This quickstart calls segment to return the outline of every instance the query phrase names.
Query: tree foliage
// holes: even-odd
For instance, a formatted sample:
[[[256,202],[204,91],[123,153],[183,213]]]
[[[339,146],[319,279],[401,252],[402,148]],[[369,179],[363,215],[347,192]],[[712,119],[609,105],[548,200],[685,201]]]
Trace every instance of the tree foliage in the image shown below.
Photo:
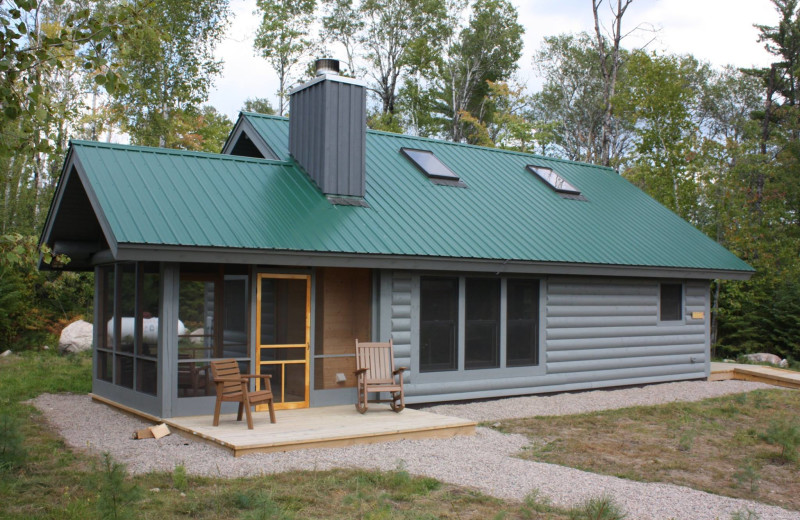
[[[145,22],[128,33],[113,54],[119,65],[119,72],[128,87],[114,94],[114,109],[121,121],[123,130],[128,133],[133,143],[151,146],[172,147],[176,145],[176,129],[181,123],[183,112],[195,110],[206,99],[214,78],[221,71],[221,62],[213,55],[216,46],[223,36],[229,13],[228,0],[125,0],[123,7],[130,1],[142,5]]]
[[[314,43],[310,36],[310,32],[316,6],[316,0],[257,0],[257,12],[261,17],[261,22],[257,32],[254,45],[256,49],[270,64],[278,76],[279,84],[277,113],[281,116],[285,115],[288,97],[288,90],[303,59],[307,57]]]

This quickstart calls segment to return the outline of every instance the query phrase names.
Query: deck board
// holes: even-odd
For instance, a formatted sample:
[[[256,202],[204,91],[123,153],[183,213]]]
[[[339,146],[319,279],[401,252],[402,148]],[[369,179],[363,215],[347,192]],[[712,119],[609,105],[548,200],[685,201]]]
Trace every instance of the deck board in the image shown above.
[[[179,433],[230,449],[234,456],[260,452],[264,453],[326,447],[338,447],[406,439],[444,438],[453,436],[474,434],[476,423],[468,420],[407,408],[399,413],[392,412],[388,405],[373,404],[365,414],[358,413],[353,405],[348,405],[276,411],[277,424],[270,424],[268,412],[253,412],[254,430],[248,430],[246,421],[237,422],[235,413],[221,415],[219,427],[212,426],[213,416],[209,415],[161,419],[140,414],[145,419],[165,422],[173,432]],[[136,411],[98,396],[92,396],[97,400],[132,413]]]
[[[755,365],[732,363],[724,363],[712,362],[709,380],[713,381],[733,379],[764,383],[787,388],[800,389],[800,372],[792,371],[779,368],[759,365]]]

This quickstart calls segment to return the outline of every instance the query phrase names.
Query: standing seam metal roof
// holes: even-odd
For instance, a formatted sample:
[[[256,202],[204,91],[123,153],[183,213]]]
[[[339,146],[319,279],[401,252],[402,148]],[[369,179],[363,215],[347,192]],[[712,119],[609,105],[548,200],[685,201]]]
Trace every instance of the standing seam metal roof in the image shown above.
[[[608,168],[527,154],[372,131],[367,134],[366,181],[366,207],[332,205],[288,154],[288,119],[249,113],[244,114],[282,161],[172,150],[76,141],[71,144],[97,197],[118,243],[347,253],[665,267],[750,271],[751,267]],[[400,153],[401,146],[431,150],[466,183],[467,188],[436,185]],[[581,191],[587,201],[565,199],[524,168],[529,164],[551,167]]]

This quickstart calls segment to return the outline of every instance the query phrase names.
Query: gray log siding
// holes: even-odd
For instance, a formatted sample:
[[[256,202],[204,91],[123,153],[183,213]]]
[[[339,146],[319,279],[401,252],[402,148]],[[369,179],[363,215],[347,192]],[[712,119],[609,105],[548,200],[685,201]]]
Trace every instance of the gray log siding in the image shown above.
[[[411,294],[412,278],[410,273],[394,273],[392,280],[391,315],[391,337],[394,347],[395,363],[397,367],[411,367],[411,358],[412,298]],[[409,380],[410,374],[405,372],[405,381]]]
[[[506,396],[701,378],[707,377],[709,364],[709,283],[703,280],[684,280],[683,320],[660,322],[659,317],[659,280],[574,277],[545,277],[542,285],[544,308],[540,314],[544,340],[543,367],[530,367],[526,375],[517,369],[498,369],[475,374],[468,371],[443,375],[442,381],[433,382],[413,372],[407,376],[406,394],[409,402],[428,402],[472,398]],[[413,289],[418,273],[396,272],[392,274],[391,336],[395,342],[395,360],[398,365],[418,366],[418,325],[419,293]],[[692,319],[692,312],[703,312],[703,319]]]

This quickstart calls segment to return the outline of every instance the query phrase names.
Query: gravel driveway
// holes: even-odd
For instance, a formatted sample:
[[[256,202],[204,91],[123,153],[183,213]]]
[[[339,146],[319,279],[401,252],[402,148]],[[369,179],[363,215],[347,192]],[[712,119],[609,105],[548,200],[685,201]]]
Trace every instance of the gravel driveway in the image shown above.
[[[32,401],[72,448],[98,453],[108,451],[117,460],[126,464],[130,472],[170,471],[178,464],[184,465],[188,473],[224,477],[258,475],[295,470],[324,470],[336,468],[363,468],[391,470],[401,466],[413,474],[430,476],[453,484],[472,487],[499,498],[521,500],[534,489],[557,505],[568,506],[605,493],[614,497],[628,512],[631,519],[729,519],[732,513],[748,508],[758,514],[760,519],[800,519],[800,513],[745,500],[723,497],[675,485],[636,482],[555,465],[522,460],[513,456],[529,443],[524,436],[502,434],[487,428],[478,428],[474,436],[427,440],[413,440],[330,449],[317,449],[268,454],[255,454],[234,459],[227,450],[172,434],[159,440],[131,441],[130,433],[149,424],[107,406],[92,402],[88,396],[43,394]],[[681,382],[615,390],[504,399],[494,401],[428,407],[429,411],[479,420],[490,420],[538,415],[557,415],[681,400],[695,400],[767,387],[761,384],[736,381],[716,382]]]

